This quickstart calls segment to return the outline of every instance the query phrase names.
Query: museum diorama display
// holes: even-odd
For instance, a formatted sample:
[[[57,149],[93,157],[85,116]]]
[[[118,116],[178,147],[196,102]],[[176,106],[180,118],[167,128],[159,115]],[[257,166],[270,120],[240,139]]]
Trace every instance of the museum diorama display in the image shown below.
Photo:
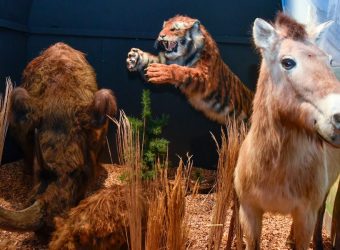
[[[213,2],[200,1],[192,2],[147,2],[77,1],[1,0],[0,5],[0,93],[0,249],[152,249],[340,249],[340,83],[339,78],[340,56],[340,0],[263,1]]]

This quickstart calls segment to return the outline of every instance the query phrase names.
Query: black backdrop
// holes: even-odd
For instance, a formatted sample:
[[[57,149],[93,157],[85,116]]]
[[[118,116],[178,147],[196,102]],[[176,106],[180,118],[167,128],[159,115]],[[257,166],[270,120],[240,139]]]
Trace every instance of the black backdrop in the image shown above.
[[[178,0],[146,1],[131,0],[127,1],[96,0],[0,0],[0,92],[4,89],[5,77],[10,76],[15,83],[20,84],[21,73],[25,65],[43,49],[56,42],[62,41],[87,54],[87,58],[96,71],[99,87],[112,88],[117,97],[119,108],[123,109],[127,114],[137,116],[140,112],[140,97],[143,88],[149,88],[152,93],[152,108],[155,115],[169,114],[170,118],[169,123],[164,132],[164,137],[170,140],[170,160],[176,165],[178,155],[184,156],[188,152],[194,155],[194,165],[210,168],[215,166],[217,157],[215,145],[210,136],[210,131],[219,136],[220,126],[208,120],[200,113],[194,110],[177,90],[171,86],[151,86],[143,82],[136,74],[132,74],[127,71],[125,65],[126,54],[131,47],[137,47],[150,52],[155,52],[153,48],[154,41],[162,25],[163,21],[177,14],[184,14],[199,19],[205,26],[218,43],[223,59],[231,68],[251,89],[255,89],[258,65],[258,58],[251,42],[251,26],[256,16],[271,20],[277,11],[281,9],[281,0],[253,0],[223,1],[192,0],[182,1]],[[19,149],[8,136],[6,142],[3,162],[8,162],[21,157]],[[112,128],[109,135],[111,147],[114,148],[114,132]]]

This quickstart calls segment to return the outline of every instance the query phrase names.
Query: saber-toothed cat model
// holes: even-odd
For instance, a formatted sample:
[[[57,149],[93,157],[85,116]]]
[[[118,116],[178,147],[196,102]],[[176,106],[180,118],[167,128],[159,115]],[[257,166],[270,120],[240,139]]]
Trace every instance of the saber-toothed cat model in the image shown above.
[[[224,124],[227,116],[234,116],[241,119],[246,119],[250,117],[253,94],[230,69],[223,61],[218,50],[216,43],[204,27],[198,20],[185,16],[178,15],[163,23],[163,27],[155,43],[156,48],[160,51],[158,55],[153,55],[136,48],[132,48],[127,57],[127,70],[140,72],[150,83],[157,84],[172,84],[179,88],[186,96],[193,107],[202,112],[211,120]]]

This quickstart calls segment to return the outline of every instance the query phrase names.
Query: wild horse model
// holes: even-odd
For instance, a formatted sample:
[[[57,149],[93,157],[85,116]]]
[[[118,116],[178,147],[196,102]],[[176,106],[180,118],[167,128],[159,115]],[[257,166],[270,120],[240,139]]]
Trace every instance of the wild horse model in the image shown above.
[[[327,24],[319,25],[309,35],[303,26],[283,14],[279,14],[274,25],[268,23],[261,19],[256,19],[253,28],[253,35],[256,46],[260,51],[263,58],[256,93],[254,99],[250,130],[241,147],[238,161],[235,172],[235,187],[240,203],[240,221],[246,237],[247,249],[259,249],[262,224],[262,216],[265,211],[286,214],[291,214],[293,219],[293,233],[296,249],[307,249],[316,223],[318,211],[321,206],[330,187],[339,175],[340,169],[340,115],[340,85],[330,68],[328,56],[313,43]]]

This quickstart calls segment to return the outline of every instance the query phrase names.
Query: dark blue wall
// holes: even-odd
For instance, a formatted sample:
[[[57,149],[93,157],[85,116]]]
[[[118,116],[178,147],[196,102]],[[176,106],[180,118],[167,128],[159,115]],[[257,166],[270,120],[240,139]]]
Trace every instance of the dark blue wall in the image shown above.
[[[27,24],[30,12],[32,1],[28,0],[2,0],[0,3],[0,91],[2,92],[4,88],[4,80],[6,76],[10,76],[14,78],[13,80],[18,81],[26,62],[27,52],[27,37],[28,39],[27,30],[28,32]]]
[[[10,76],[14,83],[19,83],[21,73],[24,68],[27,61],[28,25],[27,27],[32,1],[30,0],[1,0],[0,3],[0,93],[5,89],[5,77]],[[3,157],[4,162],[18,158],[20,149],[14,142],[8,134],[6,140]]]
[[[116,94],[120,108],[130,115],[138,115],[140,111],[140,96],[143,88],[150,88],[152,92],[152,107],[156,115],[163,113],[170,114],[170,120],[163,136],[170,140],[170,154],[172,162],[177,163],[176,154],[184,156],[187,151],[194,155],[195,165],[209,167],[216,165],[216,148],[210,136],[209,131],[219,136],[220,126],[207,120],[202,114],[194,110],[177,90],[171,86],[151,86],[143,82],[138,76],[127,71],[125,65],[126,53],[133,47],[137,47],[147,51],[154,52],[153,43],[162,25],[163,21],[177,14],[185,14],[199,19],[205,26],[217,41],[224,60],[231,68],[245,83],[253,89],[256,83],[258,58],[251,44],[250,32],[253,20],[257,17],[272,19],[281,6],[278,0],[267,1],[263,0],[257,1],[244,0],[234,1],[214,1],[198,0],[182,1],[156,0],[143,1],[133,0],[127,1],[99,0],[33,0],[31,4],[26,1],[14,1],[23,7],[21,11],[27,13],[19,18],[15,16],[14,21],[27,27],[28,33],[22,32],[15,36],[22,36],[21,42],[17,43],[15,38],[8,37],[8,42],[0,50],[0,54],[4,53],[14,60],[16,64],[7,65],[8,71],[4,72],[0,66],[0,76],[10,75],[15,79],[20,79],[19,71],[23,65],[36,56],[43,49],[58,41],[63,41],[84,52],[88,55],[88,59],[95,69],[100,87],[111,88]],[[4,10],[4,19],[11,17]],[[0,29],[0,37],[4,31]],[[110,136],[113,142],[113,132]]]

